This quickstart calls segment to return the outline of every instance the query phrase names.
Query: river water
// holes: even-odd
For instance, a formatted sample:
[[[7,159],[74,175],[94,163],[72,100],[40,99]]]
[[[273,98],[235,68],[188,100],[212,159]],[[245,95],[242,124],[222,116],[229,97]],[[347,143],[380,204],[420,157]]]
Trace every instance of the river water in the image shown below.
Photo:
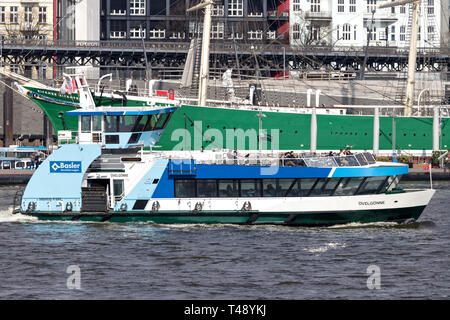
[[[433,185],[438,190],[418,222],[401,225],[391,223],[359,224],[322,228],[301,228],[274,226],[116,224],[110,223],[55,222],[39,222],[32,218],[10,214],[15,192],[24,186],[0,186],[0,299],[247,299],[450,299],[450,182]],[[417,184],[413,187],[429,187]]]

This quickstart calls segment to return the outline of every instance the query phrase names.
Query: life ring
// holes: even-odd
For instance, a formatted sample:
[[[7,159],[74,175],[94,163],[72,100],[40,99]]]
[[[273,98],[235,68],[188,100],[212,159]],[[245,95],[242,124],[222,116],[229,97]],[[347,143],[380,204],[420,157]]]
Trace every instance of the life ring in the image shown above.
[[[120,207],[121,212],[122,211],[126,211],[127,209],[127,204],[126,203],[122,203]]]
[[[203,206],[201,202],[197,202],[195,205],[195,207],[194,211],[197,212],[201,211]]]
[[[152,211],[155,212],[159,211],[160,207],[160,205],[158,201],[154,201],[156,202],[153,202],[152,207]]]
[[[35,211],[36,205],[36,203],[34,202],[29,202],[28,205],[27,210],[25,211],[30,212]]]
[[[247,201],[243,204],[242,209],[242,211],[248,211],[252,210],[252,207],[250,202],[248,201]]]
[[[67,202],[65,207],[65,211],[69,211],[68,212],[72,211],[73,207],[73,206],[72,202]]]

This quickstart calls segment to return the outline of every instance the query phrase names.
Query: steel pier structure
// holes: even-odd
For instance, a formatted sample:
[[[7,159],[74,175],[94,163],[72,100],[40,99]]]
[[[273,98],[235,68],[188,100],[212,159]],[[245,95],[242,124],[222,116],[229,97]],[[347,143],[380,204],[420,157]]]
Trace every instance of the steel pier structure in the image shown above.
[[[212,72],[220,72],[230,68],[242,75],[253,75],[258,68],[263,76],[275,76],[286,70],[306,72],[317,70],[359,72],[366,53],[365,47],[308,47],[298,50],[281,44],[260,44],[244,45],[231,42],[211,42],[211,60],[210,65]],[[4,65],[38,65],[80,66],[87,65],[143,68],[145,64],[143,45],[142,41],[92,41],[72,42],[41,40],[9,40],[2,43],[1,54]],[[179,70],[183,69],[190,42],[159,42],[149,41],[144,44],[149,66],[154,71]],[[370,47],[367,51],[367,71],[386,71],[405,72],[408,64],[408,50],[392,47]],[[450,70],[450,48],[418,48],[416,71],[429,71],[438,72]]]

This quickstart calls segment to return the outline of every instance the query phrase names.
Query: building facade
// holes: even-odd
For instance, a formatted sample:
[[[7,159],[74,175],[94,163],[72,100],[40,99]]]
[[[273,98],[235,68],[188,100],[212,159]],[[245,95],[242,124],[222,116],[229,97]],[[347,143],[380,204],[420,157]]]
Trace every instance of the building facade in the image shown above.
[[[340,47],[361,47],[366,45],[368,38],[370,46],[382,46],[405,47],[409,46],[411,30],[412,10],[412,5],[408,4],[395,7],[379,9],[380,5],[391,2],[391,0],[291,0],[290,7],[290,44],[294,47],[298,47],[314,45],[328,45]],[[448,36],[447,30],[442,30],[442,10],[446,10],[447,6],[440,2],[448,0],[422,0],[419,24],[418,47],[439,47]]]
[[[100,0],[56,0],[56,36],[58,40],[67,41],[100,41]]]
[[[29,40],[34,39],[39,39],[43,40],[48,39],[53,39],[54,32],[53,23],[53,0],[28,0],[24,1],[0,1],[0,34],[6,39],[14,39],[16,38]]]
[[[20,1],[0,1],[0,34],[3,41],[25,40],[42,42],[54,39],[54,0],[24,0]],[[24,64],[18,61],[17,63],[11,63],[5,67],[12,71],[22,73],[29,77],[38,78],[50,78],[52,73],[51,69],[45,62],[37,61],[31,64]]]
[[[187,41],[200,32],[203,19],[201,13],[186,13],[187,9],[198,3],[198,0],[101,0],[101,11],[100,20],[101,40],[115,40],[119,39],[136,40],[144,39],[149,40],[178,40]],[[289,0],[216,0],[212,12],[212,26],[211,35],[212,40],[263,41],[277,40],[287,42],[289,41]]]

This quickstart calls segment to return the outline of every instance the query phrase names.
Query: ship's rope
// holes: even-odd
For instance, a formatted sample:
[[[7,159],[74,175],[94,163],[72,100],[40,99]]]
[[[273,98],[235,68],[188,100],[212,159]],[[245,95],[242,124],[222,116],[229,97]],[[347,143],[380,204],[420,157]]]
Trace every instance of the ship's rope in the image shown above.
[[[19,90],[18,90],[12,86],[8,84],[4,81],[0,79],[0,83],[4,85],[6,87],[10,89],[16,93],[29,100],[32,101],[28,96],[24,94]],[[36,108],[25,105],[28,108],[34,111],[43,115],[46,114],[40,110],[36,109]]]

